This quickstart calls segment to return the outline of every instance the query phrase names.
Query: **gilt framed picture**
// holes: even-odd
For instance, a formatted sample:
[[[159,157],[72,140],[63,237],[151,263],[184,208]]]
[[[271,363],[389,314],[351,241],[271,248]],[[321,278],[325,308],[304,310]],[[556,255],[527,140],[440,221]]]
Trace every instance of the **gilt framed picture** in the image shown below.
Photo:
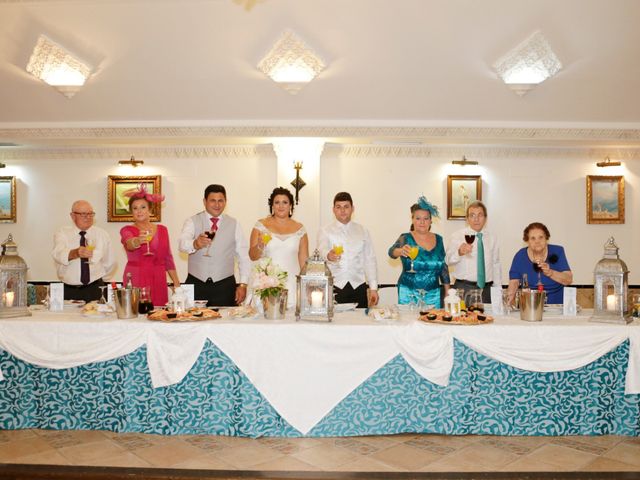
[[[15,176],[0,176],[0,223],[16,223],[17,219],[16,208],[16,180]]]
[[[587,224],[625,224],[625,203],[624,180],[624,176],[595,176],[589,175],[587,179]]]
[[[478,200],[482,200],[482,181],[480,175],[449,175],[447,181],[447,219],[462,220],[466,219],[466,214],[467,206],[474,201]]]
[[[161,194],[161,175],[155,175],[153,176],[108,176],[108,207],[107,218],[108,222],[132,222],[133,218],[129,208],[129,198],[128,193],[138,190],[143,184],[149,194]],[[161,203],[151,203],[151,221],[156,222],[161,221]]]

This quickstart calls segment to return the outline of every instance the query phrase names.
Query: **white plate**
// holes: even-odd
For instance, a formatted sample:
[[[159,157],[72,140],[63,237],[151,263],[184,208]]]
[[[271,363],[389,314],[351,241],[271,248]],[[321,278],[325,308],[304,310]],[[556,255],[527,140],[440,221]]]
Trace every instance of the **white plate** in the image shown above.
[[[337,312],[344,312],[346,311],[355,310],[358,304],[356,303],[343,303],[339,304],[335,304],[333,309]]]
[[[82,308],[86,303],[85,301],[79,300],[65,300],[64,303],[64,307],[62,307],[66,310],[74,310]]]

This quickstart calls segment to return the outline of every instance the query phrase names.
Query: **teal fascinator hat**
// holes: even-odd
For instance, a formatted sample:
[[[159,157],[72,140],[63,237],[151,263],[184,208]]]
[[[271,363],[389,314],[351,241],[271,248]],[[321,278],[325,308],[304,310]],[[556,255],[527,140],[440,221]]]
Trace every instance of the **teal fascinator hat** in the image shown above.
[[[429,212],[432,218],[439,218],[439,213],[438,208],[426,199],[427,198],[423,195],[417,199],[417,204],[421,209]]]

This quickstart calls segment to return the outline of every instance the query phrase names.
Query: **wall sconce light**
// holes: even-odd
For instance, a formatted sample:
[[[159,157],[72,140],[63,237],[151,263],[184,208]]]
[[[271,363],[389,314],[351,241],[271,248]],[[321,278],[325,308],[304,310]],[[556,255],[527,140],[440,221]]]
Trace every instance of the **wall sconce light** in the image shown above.
[[[298,162],[294,162],[294,168],[296,171],[296,178],[290,183],[295,189],[295,200],[296,206],[299,202],[299,191],[307,184],[300,176],[300,170],[302,169],[303,165],[301,161],[296,161]]]
[[[608,167],[621,166],[621,162],[619,161],[611,161],[610,157],[606,156],[604,161],[598,162],[596,163],[597,167]]]
[[[464,166],[469,165],[478,165],[479,161],[474,161],[468,160],[463,154],[462,160],[455,160],[450,163],[453,163],[451,164]]]
[[[127,165],[135,167],[145,164],[143,160],[136,160],[133,154],[129,160],[121,160],[117,163],[120,165]]]

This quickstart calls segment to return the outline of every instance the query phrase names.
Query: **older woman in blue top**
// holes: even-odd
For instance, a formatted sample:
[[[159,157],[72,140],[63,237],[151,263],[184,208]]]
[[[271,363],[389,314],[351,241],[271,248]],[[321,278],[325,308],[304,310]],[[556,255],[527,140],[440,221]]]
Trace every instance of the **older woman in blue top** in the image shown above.
[[[509,301],[513,302],[516,292],[525,273],[532,289],[539,288],[538,285],[542,285],[547,295],[547,304],[554,304],[563,303],[563,287],[572,283],[573,277],[563,246],[549,244],[550,232],[543,223],[535,222],[528,225],[523,231],[523,240],[529,245],[517,252],[513,259],[509,274]]]
[[[398,281],[398,300],[400,304],[406,304],[421,300],[426,304],[431,304],[439,308],[441,304],[440,285],[444,285],[444,294],[448,291],[450,282],[448,267],[445,261],[445,251],[442,236],[430,232],[433,217],[438,217],[438,209],[423,197],[418,198],[418,202],[410,207],[412,222],[410,232],[403,233],[389,249],[388,253],[391,258],[401,258],[403,270]],[[413,263],[411,260],[412,252],[414,256]]]

